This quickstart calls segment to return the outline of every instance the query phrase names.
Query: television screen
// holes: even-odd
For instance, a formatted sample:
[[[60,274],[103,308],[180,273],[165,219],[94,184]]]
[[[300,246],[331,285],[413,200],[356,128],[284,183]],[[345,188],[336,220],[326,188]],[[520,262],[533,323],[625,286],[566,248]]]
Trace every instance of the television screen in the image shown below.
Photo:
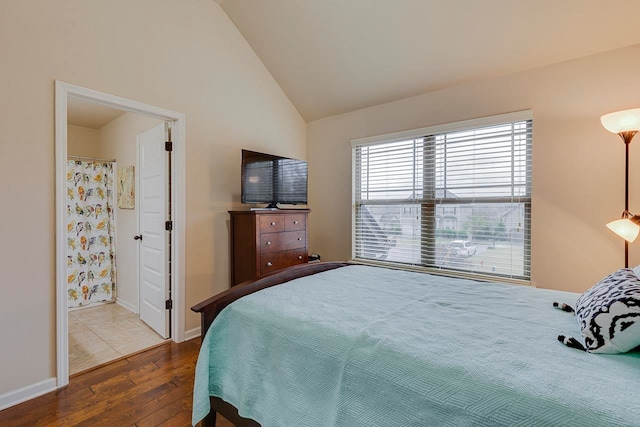
[[[307,189],[308,175],[307,162],[299,160],[250,151],[242,149],[242,182],[241,189],[243,203],[266,203],[272,208],[276,208],[278,203],[285,204],[307,204]]]

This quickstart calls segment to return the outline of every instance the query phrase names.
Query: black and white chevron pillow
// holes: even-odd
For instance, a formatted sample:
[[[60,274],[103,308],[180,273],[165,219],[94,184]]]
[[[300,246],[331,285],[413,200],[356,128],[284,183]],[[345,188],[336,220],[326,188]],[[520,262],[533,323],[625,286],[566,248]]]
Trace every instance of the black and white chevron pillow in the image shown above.
[[[581,326],[581,332],[585,340],[587,351],[595,353],[622,353],[631,350],[640,345],[640,280],[631,269],[620,269],[603,279],[578,298],[575,311]]]

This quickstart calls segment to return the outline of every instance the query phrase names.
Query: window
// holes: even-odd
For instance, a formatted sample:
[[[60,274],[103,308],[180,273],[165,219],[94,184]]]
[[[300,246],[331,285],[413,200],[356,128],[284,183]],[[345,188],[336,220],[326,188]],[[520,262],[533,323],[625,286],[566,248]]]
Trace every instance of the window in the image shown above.
[[[446,270],[447,272],[530,280],[531,186],[531,151],[532,117],[530,110],[403,133],[353,141],[353,216],[354,232],[353,259],[372,261],[399,267]]]

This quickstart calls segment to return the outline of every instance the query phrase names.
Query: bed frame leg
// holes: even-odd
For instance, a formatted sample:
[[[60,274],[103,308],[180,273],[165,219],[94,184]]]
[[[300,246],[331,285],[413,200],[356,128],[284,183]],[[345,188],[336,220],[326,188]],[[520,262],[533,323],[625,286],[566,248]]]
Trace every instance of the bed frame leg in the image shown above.
[[[201,427],[215,427],[216,423],[216,415],[217,413],[215,411],[211,410],[209,414],[202,420]]]

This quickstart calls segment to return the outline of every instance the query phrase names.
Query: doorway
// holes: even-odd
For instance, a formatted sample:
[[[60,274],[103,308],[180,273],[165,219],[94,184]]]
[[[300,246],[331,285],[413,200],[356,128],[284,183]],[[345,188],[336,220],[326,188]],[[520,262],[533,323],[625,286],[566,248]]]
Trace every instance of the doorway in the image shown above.
[[[165,231],[173,243],[165,255],[171,260],[171,273],[168,284],[171,288],[171,296],[167,306],[167,323],[171,325],[169,333],[173,341],[180,342],[184,340],[184,197],[185,150],[184,145],[184,115],[176,112],[62,82],[56,82],[56,231],[56,245],[57,331],[57,386],[62,387],[68,383],[69,371],[69,313],[67,309],[68,292],[67,283],[67,263],[69,259],[66,235],[67,230],[66,169],[69,150],[67,142],[70,131],[68,124],[69,108],[76,104],[89,103],[125,114],[129,113],[162,123],[169,123],[171,127],[171,138],[173,142],[171,178],[168,183],[170,189],[168,196],[172,202],[165,216],[172,224],[171,230]],[[120,305],[132,311],[139,311],[139,298],[133,298],[129,290],[128,302],[126,297]],[[137,153],[135,139],[129,149]],[[138,264],[134,261],[136,273],[135,282],[138,280]],[[115,291],[117,296],[120,287],[116,284]],[[121,216],[126,216],[127,211],[121,210]],[[129,237],[133,239],[135,233],[130,233]],[[122,295],[127,294],[123,288]]]
[[[169,337],[169,312],[164,308],[165,295],[157,295],[158,290],[168,295],[167,238],[162,219],[166,217],[168,178],[168,154],[165,150],[168,123],[158,119],[107,107],[88,101],[69,97],[67,112],[67,192],[67,258],[69,371],[72,375],[159,344]],[[137,155],[141,138],[154,155],[147,150],[143,156]],[[155,292],[150,299],[140,287],[141,282]],[[162,298],[162,304],[151,305]],[[141,253],[144,264],[140,269]]]

